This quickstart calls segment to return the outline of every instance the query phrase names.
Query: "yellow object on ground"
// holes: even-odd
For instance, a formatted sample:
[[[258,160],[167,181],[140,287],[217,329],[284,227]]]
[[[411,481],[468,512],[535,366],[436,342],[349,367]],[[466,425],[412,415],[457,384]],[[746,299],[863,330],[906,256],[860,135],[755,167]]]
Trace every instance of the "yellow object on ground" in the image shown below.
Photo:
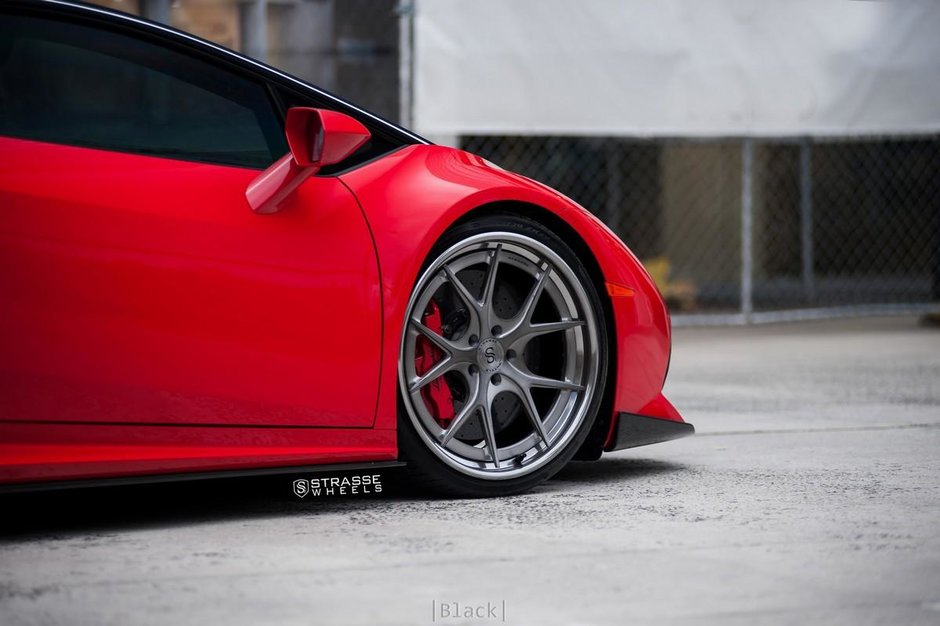
[[[671,264],[667,257],[656,257],[641,261],[653,279],[670,309],[676,309],[684,311],[690,311],[697,308],[697,288],[693,282],[686,280],[670,280]]]

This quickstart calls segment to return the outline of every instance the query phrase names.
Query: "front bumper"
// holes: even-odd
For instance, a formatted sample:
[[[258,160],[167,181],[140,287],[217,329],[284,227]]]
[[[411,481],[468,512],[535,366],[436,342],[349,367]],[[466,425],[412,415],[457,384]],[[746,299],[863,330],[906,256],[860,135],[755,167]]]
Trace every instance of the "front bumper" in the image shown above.
[[[668,441],[694,434],[695,430],[693,425],[685,422],[651,417],[628,413],[619,413],[615,418],[613,437],[604,451],[619,450]]]

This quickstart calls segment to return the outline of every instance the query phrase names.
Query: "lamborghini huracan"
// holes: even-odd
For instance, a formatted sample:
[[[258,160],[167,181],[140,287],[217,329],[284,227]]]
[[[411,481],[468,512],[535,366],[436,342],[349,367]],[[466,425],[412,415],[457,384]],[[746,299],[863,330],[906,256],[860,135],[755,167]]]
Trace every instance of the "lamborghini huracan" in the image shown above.
[[[595,460],[604,452],[673,439],[694,432],[661,393],[670,360],[670,321],[654,282],[628,248],[591,213],[554,190],[460,150],[438,146],[354,105],[261,63],[166,26],[93,6],[53,0],[14,0],[0,4],[0,487],[8,491],[134,481],[401,465],[408,479],[432,490],[462,496],[505,495],[530,489],[574,459]]]

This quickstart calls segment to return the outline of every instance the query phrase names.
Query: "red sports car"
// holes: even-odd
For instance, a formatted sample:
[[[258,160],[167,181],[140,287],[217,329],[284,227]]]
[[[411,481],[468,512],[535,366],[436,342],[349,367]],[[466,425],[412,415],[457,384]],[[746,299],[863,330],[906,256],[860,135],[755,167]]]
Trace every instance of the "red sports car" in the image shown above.
[[[286,472],[406,464],[414,480],[440,491],[473,496],[517,493],[545,480],[572,459],[597,459],[602,452],[663,441],[694,432],[661,394],[671,355],[669,315],[652,280],[626,246],[588,211],[553,190],[460,150],[441,147],[313,86],[229,50],[155,23],[90,6],[54,1],[11,1],[0,6],[0,477],[4,490],[257,472]]]

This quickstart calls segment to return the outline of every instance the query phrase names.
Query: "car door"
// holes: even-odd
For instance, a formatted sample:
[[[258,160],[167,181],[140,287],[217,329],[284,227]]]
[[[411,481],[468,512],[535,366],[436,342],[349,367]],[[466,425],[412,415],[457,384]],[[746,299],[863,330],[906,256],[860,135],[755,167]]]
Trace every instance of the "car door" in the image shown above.
[[[369,228],[353,195],[336,177],[314,177],[305,182],[281,212],[266,216],[252,214],[245,199],[246,186],[267,166],[287,151],[280,115],[262,79],[175,44],[94,23],[58,21],[51,16],[7,14],[0,21],[0,397],[0,420],[49,422],[276,425],[366,427],[373,423],[378,384],[381,329],[379,276]]]

